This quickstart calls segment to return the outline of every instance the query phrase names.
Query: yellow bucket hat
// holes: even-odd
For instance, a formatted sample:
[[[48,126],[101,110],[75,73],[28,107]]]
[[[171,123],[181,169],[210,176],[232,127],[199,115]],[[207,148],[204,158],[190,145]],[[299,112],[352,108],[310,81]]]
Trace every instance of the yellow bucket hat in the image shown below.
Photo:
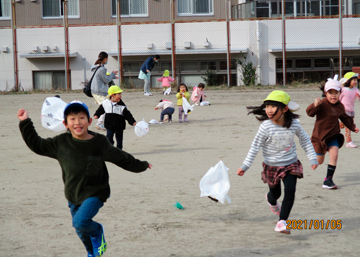
[[[268,95],[266,99],[263,100],[263,102],[267,101],[271,101],[280,102],[287,106],[291,112],[297,111],[301,108],[300,107],[298,104],[291,100],[290,96],[285,92],[280,90],[274,90]]]
[[[111,95],[123,92],[123,91],[119,86],[115,85],[111,86],[108,90],[108,95],[111,96]]]
[[[163,74],[164,77],[168,77],[169,75],[169,70],[165,70]]]

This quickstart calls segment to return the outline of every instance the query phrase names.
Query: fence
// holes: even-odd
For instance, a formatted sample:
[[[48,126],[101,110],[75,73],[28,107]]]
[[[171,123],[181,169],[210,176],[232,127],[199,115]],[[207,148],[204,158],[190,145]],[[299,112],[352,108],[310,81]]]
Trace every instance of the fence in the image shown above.
[[[321,1],[275,0],[260,0],[239,4],[234,0],[100,0],[44,0],[40,2],[13,0],[0,1],[0,42],[2,49],[0,56],[0,84],[0,90],[18,89],[52,89],[63,88],[80,89],[92,75],[90,69],[100,51],[107,51],[110,57],[106,68],[119,71],[119,84],[126,87],[142,87],[142,82],[137,78],[141,65],[147,57],[156,54],[161,56],[160,62],[152,69],[152,87],[160,87],[160,83],[156,81],[166,69],[170,70],[170,75],[191,86],[201,83],[210,69],[215,75],[214,84],[243,85],[244,78],[238,60],[247,63],[251,62],[256,70],[256,84],[268,85],[290,83],[294,81],[305,83],[321,82],[336,74],[343,74],[360,64],[360,0]]]

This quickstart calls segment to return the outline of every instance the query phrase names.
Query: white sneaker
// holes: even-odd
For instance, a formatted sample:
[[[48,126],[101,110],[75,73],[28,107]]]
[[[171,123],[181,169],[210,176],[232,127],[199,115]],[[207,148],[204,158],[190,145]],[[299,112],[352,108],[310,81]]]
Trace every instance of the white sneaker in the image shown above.
[[[146,93],[145,91],[144,96],[151,96],[151,94],[147,92]]]
[[[196,106],[199,106],[199,103],[195,103]]]
[[[288,229],[287,228],[287,224],[285,220],[279,220],[276,224],[274,231],[275,230],[277,232],[288,234],[290,234],[290,230]]]
[[[356,146],[353,142],[350,142],[346,144],[346,147],[351,148],[357,148],[357,144]]]
[[[100,130],[106,130],[106,129],[103,124],[96,124],[95,128],[99,129]]]
[[[152,93],[148,92],[149,95],[152,96]]]

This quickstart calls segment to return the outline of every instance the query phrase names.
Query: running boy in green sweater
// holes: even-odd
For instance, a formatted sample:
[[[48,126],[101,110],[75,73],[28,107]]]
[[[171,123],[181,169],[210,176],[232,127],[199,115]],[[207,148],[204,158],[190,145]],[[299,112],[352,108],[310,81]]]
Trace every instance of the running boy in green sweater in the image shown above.
[[[106,250],[107,246],[104,235],[104,229],[102,225],[92,220],[107,199],[110,195],[109,176],[105,161],[111,162],[120,167],[126,170],[138,173],[144,171],[148,168],[151,169],[152,165],[145,161],[141,161],[136,159],[131,155],[113,146],[104,135],[88,131],[88,128],[91,124],[92,120],[89,113],[88,107],[82,102],[75,100],[66,106],[64,112],[64,124],[69,132],[58,135],[53,138],[43,139],[38,135],[28,114],[23,108],[19,110],[17,116],[20,121],[19,127],[25,142],[30,149],[37,154],[53,158],[58,160],[61,166],[64,185],[65,196],[68,202],[72,217],[72,224],[85,247],[88,253],[87,257],[102,256]]]

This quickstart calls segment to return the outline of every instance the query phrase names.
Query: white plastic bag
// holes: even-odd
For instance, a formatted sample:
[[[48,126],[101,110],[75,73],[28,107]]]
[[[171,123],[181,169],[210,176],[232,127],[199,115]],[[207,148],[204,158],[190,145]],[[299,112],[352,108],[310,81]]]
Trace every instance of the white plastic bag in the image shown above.
[[[138,137],[142,137],[144,136],[149,132],[149,128],[148,123],[147,124],[143,118],[143,121],[137,122],[137,124],[135,126],[134,131],[135,129],[135,133]]]
[[[231,201],[227,194],[230,188],[230,183],[228,173],[227,171],[229,170],[221,160],[213,167],[211,167],[201,180],[199,185],[200,187],[201,193],[200,197],[206,196],[210,196],[214,198],[214,197],[222,203],[224,203],[225,199],[231,204]]]
[[[171,87],[169,87],[169,88],[165,90],[164,95],[169,95],[171,92]]]
[[[63,123],[64,117],[64,110],[67,104],[64,101],[57,97],[47,97],[44,102],[42,106],[41,115],[41,123],[43,127],[50,130],[55,132],[59,132],[66,129]]]
[[[186,98],[184,97],[182,97],[182,104],[185,115],[191,113],[193,110],[194,105],[190,105]]]
[[[206,106],[211,104],[207,101],[202,101],[200,104],[200,106]]]
[[[153,119],[149,121],[149,124],[159,124],[159,122],[157,120]]]

